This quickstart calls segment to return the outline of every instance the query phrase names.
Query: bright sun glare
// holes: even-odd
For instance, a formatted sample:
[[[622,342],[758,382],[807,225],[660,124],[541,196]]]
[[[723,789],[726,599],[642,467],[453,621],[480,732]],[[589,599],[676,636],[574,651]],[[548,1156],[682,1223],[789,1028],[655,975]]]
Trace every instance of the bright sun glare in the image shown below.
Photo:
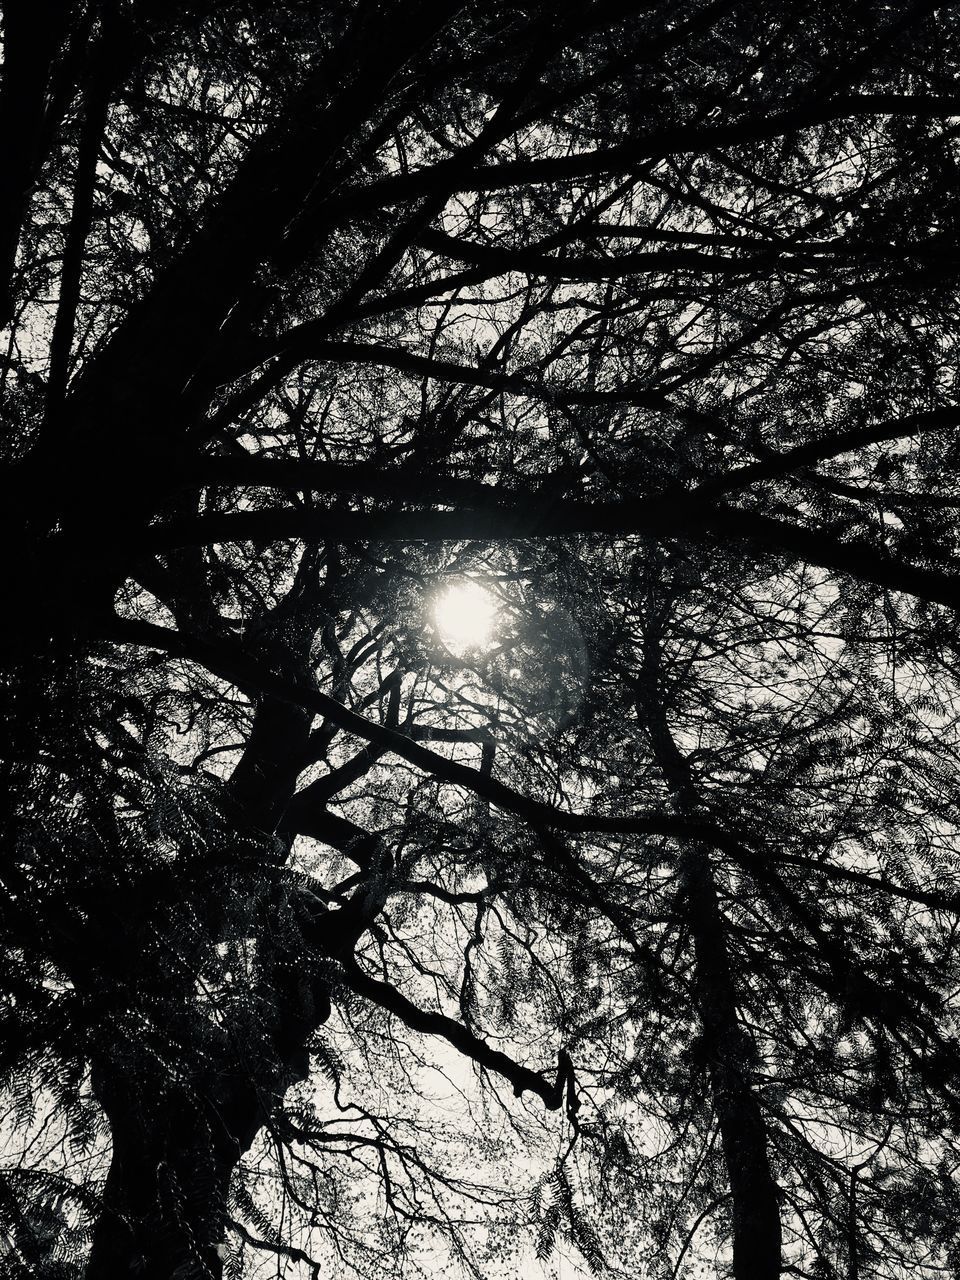
[[[441,639],[450,651],[458,654],[487,647],[491,640],[498,612],[496,601],[490,592],[475,581],[464,580],[445,589],[438,597],[434,605],[434,619]]]

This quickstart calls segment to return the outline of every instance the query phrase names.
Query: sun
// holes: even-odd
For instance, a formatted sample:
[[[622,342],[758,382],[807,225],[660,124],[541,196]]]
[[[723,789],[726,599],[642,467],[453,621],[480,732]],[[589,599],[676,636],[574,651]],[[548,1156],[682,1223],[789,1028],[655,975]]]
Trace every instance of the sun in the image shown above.
[[[471,650],[481,650],[488,647],[492,639],[498,615],[498,605],[493,595],[476,581],[465,579],[448,587],[439,594],[433,606],[433,616],[440,638],[450,651],[459,655]]]

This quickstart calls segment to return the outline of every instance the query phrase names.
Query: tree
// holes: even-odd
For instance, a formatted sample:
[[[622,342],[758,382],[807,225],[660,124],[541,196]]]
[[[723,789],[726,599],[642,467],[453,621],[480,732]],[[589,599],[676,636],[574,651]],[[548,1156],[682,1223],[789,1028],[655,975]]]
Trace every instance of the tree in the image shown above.
[[[560,15],[550,6],[104,2],[4,7],[3,374],[9,625],[4,633],[3,1073],[22,1146],[0,1187],[6,1270],[76,1264],[89,1228],[88,1276],[239,1276],[257,1250],[319,1276],[318,1239],[357,1272],[379,1251],[416,1258],[418,1231],[438,1232],[474,1271],[512,1228],[536,1220],[544,1258],[561,1230],[592,1268],[680,1275],[707,1259],[736,1276],[906,1274],[956,1265],[955,806],[956,408],[956,19],[945,6],[857,4],[840,13],[734,2],[634,5],[597,0]],[[489,1096],[527,1148],[544,1113],[553,1154],[526,1206],[451,1159],[471,1141],[468,1113],[453,1132],[412,1109],[422,1035],[536,1105],[525,1110]],[[482,586],[499,618],[490,648],[451,647],[430,611],[449,582]],[[340,1168],[376,1177],[391,1228],[364,1238],[373,1200],[345,1202]],[[62,1221],[65,1244],[48,1249],[50,1215]],[[90,1169],[69,1172],[68,1139]]]

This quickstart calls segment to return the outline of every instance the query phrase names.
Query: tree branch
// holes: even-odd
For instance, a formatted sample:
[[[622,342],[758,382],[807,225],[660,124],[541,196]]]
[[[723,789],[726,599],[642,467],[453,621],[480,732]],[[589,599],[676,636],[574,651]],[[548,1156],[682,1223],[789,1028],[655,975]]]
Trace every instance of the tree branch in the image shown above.
[[[553,502],[518,507],[504,504],[488,510],[430,511],[414,510],[365,513],[288,509],[213,514],[151,526],[143,533],[138,550],[155,553],[186,545],[238,542],[261,544],[284,539],[321,540],[345,544],[368,541],[499,541],[596,533],[622,536],[642,534],[660,538],[702,539],[768,553],[772,552],[952,608],[960,607],[960,575],[909,564],[860,539],[843,541],[830,534],[766,516],[760,512],[701,501],[695,492],[680,492],[667,499],[638,499],[603,503]]]
[[[411,1029],[422,1033],[439,1036],[479,1065],[500,1075],[510,1083],[518,1097],[525,1092],[535,1093],[549,1110],[558,1110],[563,1103],[565,1091],[572,1094],[573,1068],[568,1054],[562,1048],[558,1054],[557,1079],[552,1083],[541,1075],[519,1064],[453,1019],[440,1013],[422,1010],[389,984],[364,973],[354,961],[343,965],[341,976],[348,987],[397,1017]]]
[[[392,176],[346,190],[327,205],[327,216],[330,220],[402,202],[443,189],[449,194],[490,192],[522,185],[533,185],[632,172],[640,164],[671,155],[702,154],[722,148],[778,138],[791,132],[852,117],[884,116],[926,119],[946,118],[960,114],[960,98],[954,96],[886,94],[844,94],[831,99],[806,102],[780,112],[765,111],[725,125],[681,124],[654,131],[625,144],[540,160],[517,160],[479,166],[464,164],[458,157],[408,174]]]
[[[707,824],[693,823],[669,814],[641,814],[624,817],[571,813],[524,795],[481,771],[444,757],[400,733],[356,714],[319,690],[283,678],[260,666],[240,649],[224,641],[213,641],[137,620],[117,619],[99,629],[103,639],[154,648],[198,663],[214,674],[245,690],[273,696],[309,709],[384,750],[399,756],[426,773],[479,795],[501,809],[540,827],[580,833],[682,836],[696,838],[726,839],[723,832]]]

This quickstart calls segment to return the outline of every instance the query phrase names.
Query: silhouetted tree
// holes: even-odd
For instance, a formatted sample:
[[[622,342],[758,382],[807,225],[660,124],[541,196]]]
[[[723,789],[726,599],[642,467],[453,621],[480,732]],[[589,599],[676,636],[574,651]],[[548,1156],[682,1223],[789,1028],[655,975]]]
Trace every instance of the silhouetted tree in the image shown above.
[[[706,1263],[744,1280],[781,1275],[901,1275],[955,1267],[957,1076],[956,648],[958,103],[955,15],[939,5],[587,2],[575,7],[436,3],[5,3],[0,233],[7,624],[3,632],[2,1070],[12,1155],[0,1186],[1,1268],[88,1275],[166,1280],[240,1275],[265,1254],[292,1273],[376,1269],[440,1241],[479,1275],[524,1227],[545,1259],[561,1233],[595,1271],[677,1275]],[[503,1117],[500,1133],[466,1106],[452,1127],[422,1097],[425,1036],[445,1044],[441,1065],[463,1061],[536,1106],[482,1095]],[[451,646],[432,612],[445,583],[481,583],[498,615],[488,647]]]

